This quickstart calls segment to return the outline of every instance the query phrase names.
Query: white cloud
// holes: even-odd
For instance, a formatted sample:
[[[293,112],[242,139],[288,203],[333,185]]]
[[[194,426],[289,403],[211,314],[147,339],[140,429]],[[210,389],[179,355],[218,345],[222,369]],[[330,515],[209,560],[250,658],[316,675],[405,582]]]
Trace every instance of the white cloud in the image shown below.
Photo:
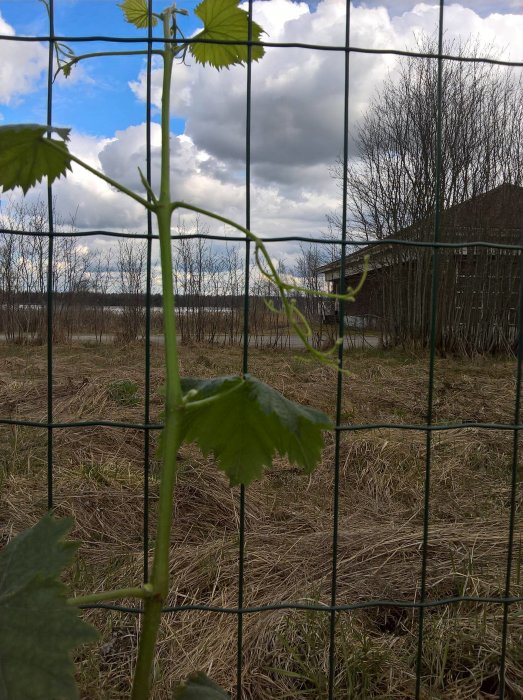
[[[245,223],[245,195],[244,172],[232,171],[228,164],[198,149],[188,136],[172,136],[172,198],[192,203],[241,223]],[[146,214],[140,205],[74,163],[73,171],[55,183],[52,189],[57,201],[57,220],[72,221],[79,230],[95,230],[100,229],[143,233],[146,229]],[[253,184],[251,193],[253,205],[251,215],[252,227],[259,235],[306,236],[317,231],[323,226],[325,212],[334,208],[337,200],[336,186],[330,178],[323,179],[321,186],[308,186],[315,182],[317,174],[312,168],[305,179],[309,183],[297,192],[292,182],[288,187],[260,182]],[[93,167],[101,169],[108,175],[138,192],[142,190],[137,168],[145,169],[145,123],[117,132],[113,139],[102,139],[80,134],[73,134],[70,145],[72,152]],[[158,125],[152,125],[152,160],[153,184],[158,185],[160,133]],[[242,235],[232,229],[208,219],[212,233]],[[96,237],[83,239],[86,245],[99,249],[114,245]],[[44,186],[40,185],[27,195],[29,203],[39,198],[45,202],[46,194]],[[174,227],[180,218],[191,222],[193,214],[182,209],[172,218]],[[277,244],[271,252],[275,255],[285,255],[289,249],[287,245]]]
[[[245,171],[231,168],[229,164],[197,148],[189,136],[173,136],[171,140],[172,157],[171,166],[171,191],[173,199],[185,201],[215,212],[241,223],[245,220]],[[312,221],[315,231],[323,225],[325,212],[335,207],[337,196],[335,184],[328,177],[323,188],[305,186],[297,193],[293,183],[287,188],[260,181],[253,183],[251,195],[253,203],[252,212],[253,227],[261,234],[274,235],[310,235]],[[136,190],[141,190],[138,172],[138,167],[145,171],[145,124],[118,131],[115,138],[100,145],[99,158],[105,172],[111,177]],[[153,186],[157,189],[160,164],[160,130],[158,125],[153,124],[151,133]],[[316,176],[313,170],[302,176],[305,183],[316,185]],[[222,230],[221,225],[212,225],[213,230]]]
[[[53,195],[56,201],[57,220],[66,223],[74,222],[75,227],[84,230],[93,230],[100,229],[121,231],[125,230],[143,232],[146,220],[145,213],[141,206],[77,164],[72,163],[72,171],[53,183]],[[92,167],[100,170],[104,169],[99,155],[111,140],[98,138],[72,131],[69,145],[70,151]],[[46,183],[44,182],[31,189],[25,198],[29,203],[38,200],[47,201]],[[17,188],[14,193],[15,198],[21,195],[21,191]],[[87,243],[93,243],[87,239]]]
[[[296,168],[332,163],[342,149],[343,89],[343,53],[336,52],[272,48],[261,61],[253,66],[251,151],[254,173],[269,180],[285,182]],[[175,72],[172,97],[173,114],[186,120],[186,133],[198,147],[220,159],[239,165],[245,158],[245,131],[246,70],[238,66],[219,73],[194,64],[178,66]],[[254,3],[254,16],[266,29],[271,41],[343,45],[345,26],[345,0],[323,0],[312,13],[305,3],[293,3],[287,0]],[[351,19],[351,43],[357,47],[403,49],[415,46],[416,36],[422,34],[434,36],[438,20],[438,6],[430,3],[418,3],[405,12],[393,16],[386,7],[354,7]],[[477,35],[482,45],[493,44],[493,51],[506,49],[515,61],[522,51],[516,38],[523,35],[523,16],[494,14],[482,18],[471,9],[455,4],[447,6],[445,16],[446,38],[466,40]],[[393,56],[367,56],[351,54],[350,119],[352,126],[365,110],[372,92],[386,76],[396,60]],[[160,108],[161,69],[157,65],[153,71],[152,102]],[[129,85],[141,100],[145,95],[145,72]]]
[[[37,86],[47,68],[48,58],[48,52],[42,43],[5,40],[0,42],[0,104],[10,105],[23,95],[32,92]],[[15,36],[15,30],[3,19],[0,13],[0,34],[8,36]]]
[[[459,4],[465,7],[469,7],[474,10],[477,14],[483,17],[496,13],[508,14],[522,12],[523,10],[523,0],[461,0]],[[391,14],[398,15],[409,11],[419,3],[419,0],[357,0],[358,5],[370,8],[378,6],[386,6],[388,10]],[[431,0],[427,4],[439,6],[439,0]],[[450,3],[445,3],[446,8],[450,6]]]

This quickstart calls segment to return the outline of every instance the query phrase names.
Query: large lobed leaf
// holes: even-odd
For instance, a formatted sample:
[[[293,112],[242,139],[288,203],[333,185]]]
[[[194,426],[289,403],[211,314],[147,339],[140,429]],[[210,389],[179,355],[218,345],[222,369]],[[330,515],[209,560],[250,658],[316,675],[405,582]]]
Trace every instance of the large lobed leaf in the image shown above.
[[[320,459],[323,442],[322,432],[332,426],[329,418],[322,412],[294,403],[266,384],[247,374],[243,377],[222,377],[204,380],[186,378],[182,382],[183,392],[192,391],[184,412],[182,432],[185,441],[197,443],[204,454],[213,453],[220,467],[228,476],[232,485],[249,483],[254,479],[260,477],[264,466],[270,467],[276,454],[284,456],[308,472],[312,471]]]
[[[44,125],[30,124],[19,124],[15,125],[0,126],[0,186],[4,192],[14,188],[20,186],[25,193],[38,182],[47,176],[49,184],[71,169],[71,163],[66,142],[69,137],[69,129],[48,127]],[[52,146],[46,136],[47,132],[56,133],[62,140],[52,139]]]
[[[237,0],[204,0],[195,8],[195,13],[202,21],[205,28],[193,38],[214,41],[230,41],[247,42],[249,38],[249,27],[248,14],[243,10],[239,8]],[[248,60],[248,46],[244,44],[231,44],[193,43],[188,48],[198,63],[209,64],[218,69],[237,64],[245,64]],[[259,41],[263,30],[256,22],[252,22],[252,41]],[[252,46],[251,55],[252,59],[257,61],[265,54],[262,46]]]
[[[74,679],[74,667],[69,653],[79,645],[98,638],[94,628],[82,621],[76,608],[67,604],[64,585],[58,579],[63,569],[71,564],[77,545],[63,540],[73,524],[70,519],[59,520],[46,516],[33,527],[13,539],[0,553],[0,698],[10,700],[77,700],[78,693]]]
[[[190,676],[187,680],[182,682],[175,690],[173,700],[230,700],[230,696],[219,686],[202,672],[198,672]]]
[[[149,23],[149,14],[147,0],[125,0],[118,5],[122,10],[125,16],[127,22],[131,23],[138,28],[147,28]],[[153,15],[151,23],[153,27],[157,25],[157,19]]]

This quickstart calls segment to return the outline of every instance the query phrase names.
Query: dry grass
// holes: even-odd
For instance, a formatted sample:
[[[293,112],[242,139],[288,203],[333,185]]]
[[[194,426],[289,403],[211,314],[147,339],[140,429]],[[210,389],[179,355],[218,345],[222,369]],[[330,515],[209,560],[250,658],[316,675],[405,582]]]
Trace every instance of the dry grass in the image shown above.
[[[414,600],[419,594],[426,446],[424,433],[392,429],[344,432],[341,443],[337,596],[339,603],[386,599]],[[512,432],[472,429],[437,432],[433,437],[427,593],[433,599],[457,595],[497,596],[503,593],[505,582],[512,445]],[[59,513],[74,515],[82,550],[68,580],[75,592],[88,592],[139,581],[143,571],[143,434],[133,429],[72,428],[55,430],[55,499]],[[245,605],[262,605],[282,601],[329,601],[331,580],[334,441],[328,434],[322,464],[311,477],[304,477],[283,461],[247,490],[246,508]],[[220,473],[192,447],[183,447],[172,541],[172,604],[199,603],[235,607],[238,594],[238,490],[231,490]],[[279,610],[244,616],[244,693],[247,700],[325,698],[327,686],[329,615],[321,612]],[[423,662],[423,698],[496,698],[503,608],[492,604],[462,603],[430,608],[425,615]],[[336,698],[413,698],[416,663],[417,614],[395,606],[369,608],[339,615],[336,636]],[[110,386],[122,379],[137,385],[137,396],[143,398],[143,354],[138,346],[119,350],[109,347],[56,349],[53,411],[57,420],[112,419],[142,421],[143,406],[120,400]],[[348,361],[354,375],[345,383],[342,410],[346,422],[423,422],[426,409],[427,359],[393,352],[353,351]],[[176,680],[194,669],[205,669],[226,687],[233,688],[236,662],[236,615],[189,611],[164,616],[156,670],[155,700],[167,699]],[[439,422],[468,420],[511,423],[514,411],[514,361],[479,358],[473,361],[437,360],[434,419]],[[36,428],[0,427],[1,536],[4,540],[32,523],[46,510],[47,433]],[[122,700],[127,697],[139,622],[135,615],[95,610],[88,615],[103,633],[99,647],[83,650],[78,659],[78,676],[84,700]],[[251,371],[292,398],[334,413],[336,381],[331,372],[284,351],[252,351]],[[1,348],[0,403],[10,417],[46,419],[46,369],[44,348]],[[183,373],[197,377],[236,372],[242,363],[239,349],[183,347]],[[523,697],[523,607],[511,606],[507,672],[508,697]],[[155,349],[152,374],[152,420],[160,411],[161,358]],[[521,529],[518,518],[511,593],[521,595]],[[154,529],[158,465],[152,459],[150,476],[151,533]]]

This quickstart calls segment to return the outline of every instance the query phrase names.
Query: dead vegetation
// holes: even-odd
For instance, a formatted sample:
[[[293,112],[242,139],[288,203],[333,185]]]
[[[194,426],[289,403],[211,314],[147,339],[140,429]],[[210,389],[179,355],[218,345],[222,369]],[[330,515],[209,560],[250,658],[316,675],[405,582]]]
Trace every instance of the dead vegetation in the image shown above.
[[[425,432],[384,428],[343,432],[341,440],[337,598],[339,604],[392,599],[411,601],[419,598],[426,452]],[[464,428],[433,433],[427,595],[434,600],[460,595],[492,597],[503,595],[505,585],[513,431]],[[54,493],[58,514],[74,514],[81,550],[68,582],[76,593],[106,589],[141,580],[143,569],[143,432],[132,428],[74,427],[54,430]],[[332,560],[334,439],[328,434],[322,465],[311,477],[304,477],[283,461],[247,491],[244,601],[246,606],[263,606],[284,601],[330,603]],[[172,545],[172,605],[202,604],[235,608],[238,600],[239,497],[213,465],[190,446],[182,448]],[[243,688],[247,700],[324,698],[327,694],[329,614],[317,611],[273,610],[244,616]],[[462,602],[426,609],[423,654],[423,698],[497,698],[503,607],[492,603]],[[336,698],[413,698],[416,668],[417,612],[392,604],[339,613],[336,631]],[[55,349],[54,413],[55,421],[98,420],[143,421],[144,382],[143,348],[79,347]],[[345,384],[342,409],[344,423],[424,423],[426,410],[427,358],[369,350],[351,352],[348,362],[353,374]],[[203,669],[232,691],[236,666],[237,615],[190,610],[165,615],[158,655],[156,700],[167,699],[176,680],[194,669]],[[510,424],[514,415],[515,361],[484,358],[466,361],[446,358],[436,361],[435,422],[485,421]],[[34,522],[46,510],[47,434],[43,428],[0,426],[0,535],[4,541]],[[122,700],[128,697],[139,618],[129,613],[101,610],[87,612],[102,634],[101,643],[78,654],[78,676],[84,700]],[[0,402],[7,417],[45,421],[47,406],[45,348],[1,347]],[[309,363],[289,351],[251,351],[251,372],[275,386],[291,398],[334,413],[336,378],[329,370]],[[203,376],[239,372],[241,350],[184,346],[182,364],[186,375]],[[507,664],[507,698],[523,697],[523,607],[514,604],[510,607]],[[160,348],[153,353],[151,418],[156,421],[161,405],[159,390],[162,380]],[[511,594],[521,596],[521,526],[517,518]],[[151,447],[149,516],[151,534],[154,530],[158,466],[154,459],[155,432]],[[133,401],[117,391],[113,387],[129,386]]]

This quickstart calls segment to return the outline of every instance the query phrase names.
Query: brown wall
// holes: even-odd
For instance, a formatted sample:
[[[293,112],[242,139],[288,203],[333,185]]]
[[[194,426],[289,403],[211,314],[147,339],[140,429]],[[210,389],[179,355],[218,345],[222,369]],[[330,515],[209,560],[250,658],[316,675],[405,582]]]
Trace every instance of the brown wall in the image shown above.
[[[521,268],[520,252],[490,248],[474,247],[467,249],[441,249],[438,253],[438,287],[436,335],[436,346],[439,351],[467,354],[513,350],[517,339],[517,322]],[[432,251],[426,248],[417,249],[414,256],[411,247],[396,246],[382,258],[383,267],[370,271],[364,286],[357,299],[347,311],[350,315],[373,316],[379,317],[385,344],[426,347],[430,334],[432,270]],[[358,275],[347,277],[347,284],[354,286],[358,283]]]

